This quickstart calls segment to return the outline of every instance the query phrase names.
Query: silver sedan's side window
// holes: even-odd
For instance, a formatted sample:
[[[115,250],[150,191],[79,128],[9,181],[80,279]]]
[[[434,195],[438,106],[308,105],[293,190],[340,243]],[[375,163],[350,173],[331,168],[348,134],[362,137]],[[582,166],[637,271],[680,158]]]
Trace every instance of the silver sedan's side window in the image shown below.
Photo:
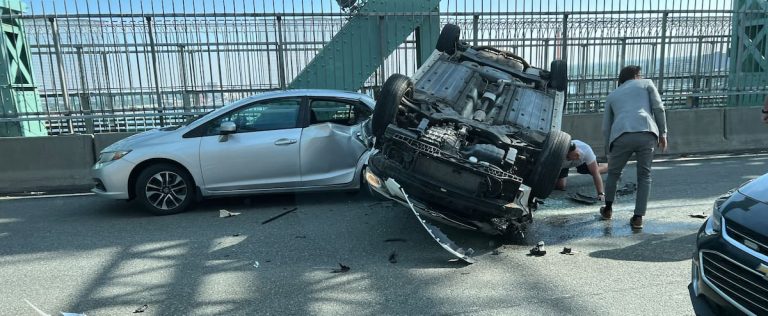
[[[266,101],[256,103],[242,107],[212,121],[208,131],[208,135],[217,135],[221,122],[230,121],[235,123],[237,127],[236,133],[243,133],[261,131],[295,128],[297,125],[301,100],[291,98]]]
[[[338,100],[331,100],[320,99],[311,101],[310,108],[310,125],[315,124],[328,122],[347,126],[351,126],[359,123],[367,118],[371,115],[371,111],[366,107],[356,102],[354,103],[350,103]]]

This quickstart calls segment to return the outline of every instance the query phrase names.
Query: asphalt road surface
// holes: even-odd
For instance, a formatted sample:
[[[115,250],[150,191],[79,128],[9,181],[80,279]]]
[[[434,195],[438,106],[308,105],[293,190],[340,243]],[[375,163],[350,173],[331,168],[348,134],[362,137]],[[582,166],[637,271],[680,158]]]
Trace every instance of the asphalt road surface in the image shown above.
[[[642,233],[633,233],[627,225],[633,208],[633,194],[618,198],[613,221],[598,221],[596,205],[584,205],[568,200],[565,192],[557,192],[534,214],[535,222],[519,244],[507,244],[477,234],[446,230],[453,240],[474,249],[477,263],[470,265],[455,261],[429,237],[408,209],[390,202],[380,202],[362,194],[336,193],[261,196],[208,200],[187,213],[162,217],[151,216],[134,203],[106,200],[90,195],[54,197],[3,197],[0,204],[0,315],[58,315],[61,311],[92,315],[126,315],[146,304],[144,315],[238,315],[341,314],[354,315],[427,314],[451,315],[470,314],[686,315],[694,313],[687,289],[696,231],[705,220],[688,215],[710,212],[713,200],[727,190],[768,171],[768,155],[747,155],[735,157],[716,157],[655,162],[651,202]],[[593,193],[590,176],[571,174],[568,191]],[[538,241],[545,241],[548,254],[542,257],[525,256]],[[624,182],[635,182],[633,165],[625,171]],[[219,209],[242,213],[235,217],[219,218]],[[295,207],[295,211],[266,224],[261,222]],[[345,273],[331,273],[341,263],[351,268]],[[565,245],[577,252],[573,255],[558,254]],[[388,260],[394,251],[396,264]]]

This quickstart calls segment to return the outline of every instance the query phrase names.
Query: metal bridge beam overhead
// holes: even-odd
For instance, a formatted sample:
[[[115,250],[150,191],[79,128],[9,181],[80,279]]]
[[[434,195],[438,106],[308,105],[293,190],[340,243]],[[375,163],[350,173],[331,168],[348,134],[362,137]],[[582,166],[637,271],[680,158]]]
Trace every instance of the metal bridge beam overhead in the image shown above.
[[[322,88],[354,91],[360,89],[387,57],[416,30],[416,59],[421,62],[433,51],[440,29],[438,13],[439,0],[369,0],[360,5],[359,9],[344,26],[298,75],[290,84],[288,88]],[[381,84],[385,78],[381,76],[374,78]]]
[[[738,89],[729,99],[730,105],[739,106],[754,106],[762,104],[768,88],[768,0],[736,0],[734,4],[732,43],[730,53],[730,63],[729,86],[731,90]],[[762,91],[762,93],[751,93],[755,91]]]
[[[22,19],[16,18],[1,18],[0,23],[0,77],[0,118],[18,118],[20,113],[41,112],[41,102],[32,72],[29,46],[26,40],[26,35]],[[15,136],[47,136],[47,130],[41,121],[23,121],[21,122],[0,122],[0,137]],[[0,16],[8,16],[23,13],[26,8],[25,4],[17,0],[0,0]]]

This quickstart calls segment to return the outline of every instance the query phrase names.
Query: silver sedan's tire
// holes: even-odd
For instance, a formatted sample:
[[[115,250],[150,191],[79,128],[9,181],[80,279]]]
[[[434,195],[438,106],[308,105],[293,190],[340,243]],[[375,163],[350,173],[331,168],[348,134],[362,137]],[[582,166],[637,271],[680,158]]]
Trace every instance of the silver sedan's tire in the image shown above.
[[[183,169],[171,164],[156,164],[148,167],[141,172],[138,177],[135,186],[135,195],[137,200],[149,211],[157,215],[167,215],[179,213],[185,211],[194,199],[195,189],[194,183],[190,175]]]

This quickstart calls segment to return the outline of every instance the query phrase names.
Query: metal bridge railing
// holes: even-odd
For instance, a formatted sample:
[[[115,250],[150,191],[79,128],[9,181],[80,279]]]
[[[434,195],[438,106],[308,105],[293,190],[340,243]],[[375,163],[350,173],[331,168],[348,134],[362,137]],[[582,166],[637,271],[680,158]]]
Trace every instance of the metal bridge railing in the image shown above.
[[[143,130],[181,122],[188,116],[203,113],[245,96],[285,87],[346,22],[349,14],[330,0],[306,0],[255,1],[251,5],[241,0],[229,0],[221,7],[189,0],[162,0],[145,9],[106,6],[97,8],[87,0],[67,0],[68,8],[56,7],[48,1],[34,0],[25,14],[3,16],[3,19],[20,19],[24,25],[42,106],[38,111],[20,113],[12,118],[0,117],[0,121],[44,120],[49,134],[116,132]],[[605,96],[615,88],[618,70],[625,65],[637,64],[643,67],[644,76],[656,80],[668,108],[720,107],[729,105],[731,95],[755,93],[755,88],[729,86],[730,61],[727,54],[733,35],[734,11],[730,4],[715,2],[688,3],[681,0],[645,6],[628,0],[619,0],[616,7],[606,7],[603,0],[577,1],[551,0],[518,5],[517,2],[443,0],[438,13],[442,24],[455,23],[463,28],[463,38],[477,45],[490,45],[509,50],[524,57],[533,65],[546,68],[553,59],[566,59],[569,63],[569,77],[567,113],[600,112]],[[394,73],[413,74],[417,68],[415,37],[413,33],[359,89],[368,94],[383,83],[379,80]],[[381,15],[409,15],[405,12]]]

